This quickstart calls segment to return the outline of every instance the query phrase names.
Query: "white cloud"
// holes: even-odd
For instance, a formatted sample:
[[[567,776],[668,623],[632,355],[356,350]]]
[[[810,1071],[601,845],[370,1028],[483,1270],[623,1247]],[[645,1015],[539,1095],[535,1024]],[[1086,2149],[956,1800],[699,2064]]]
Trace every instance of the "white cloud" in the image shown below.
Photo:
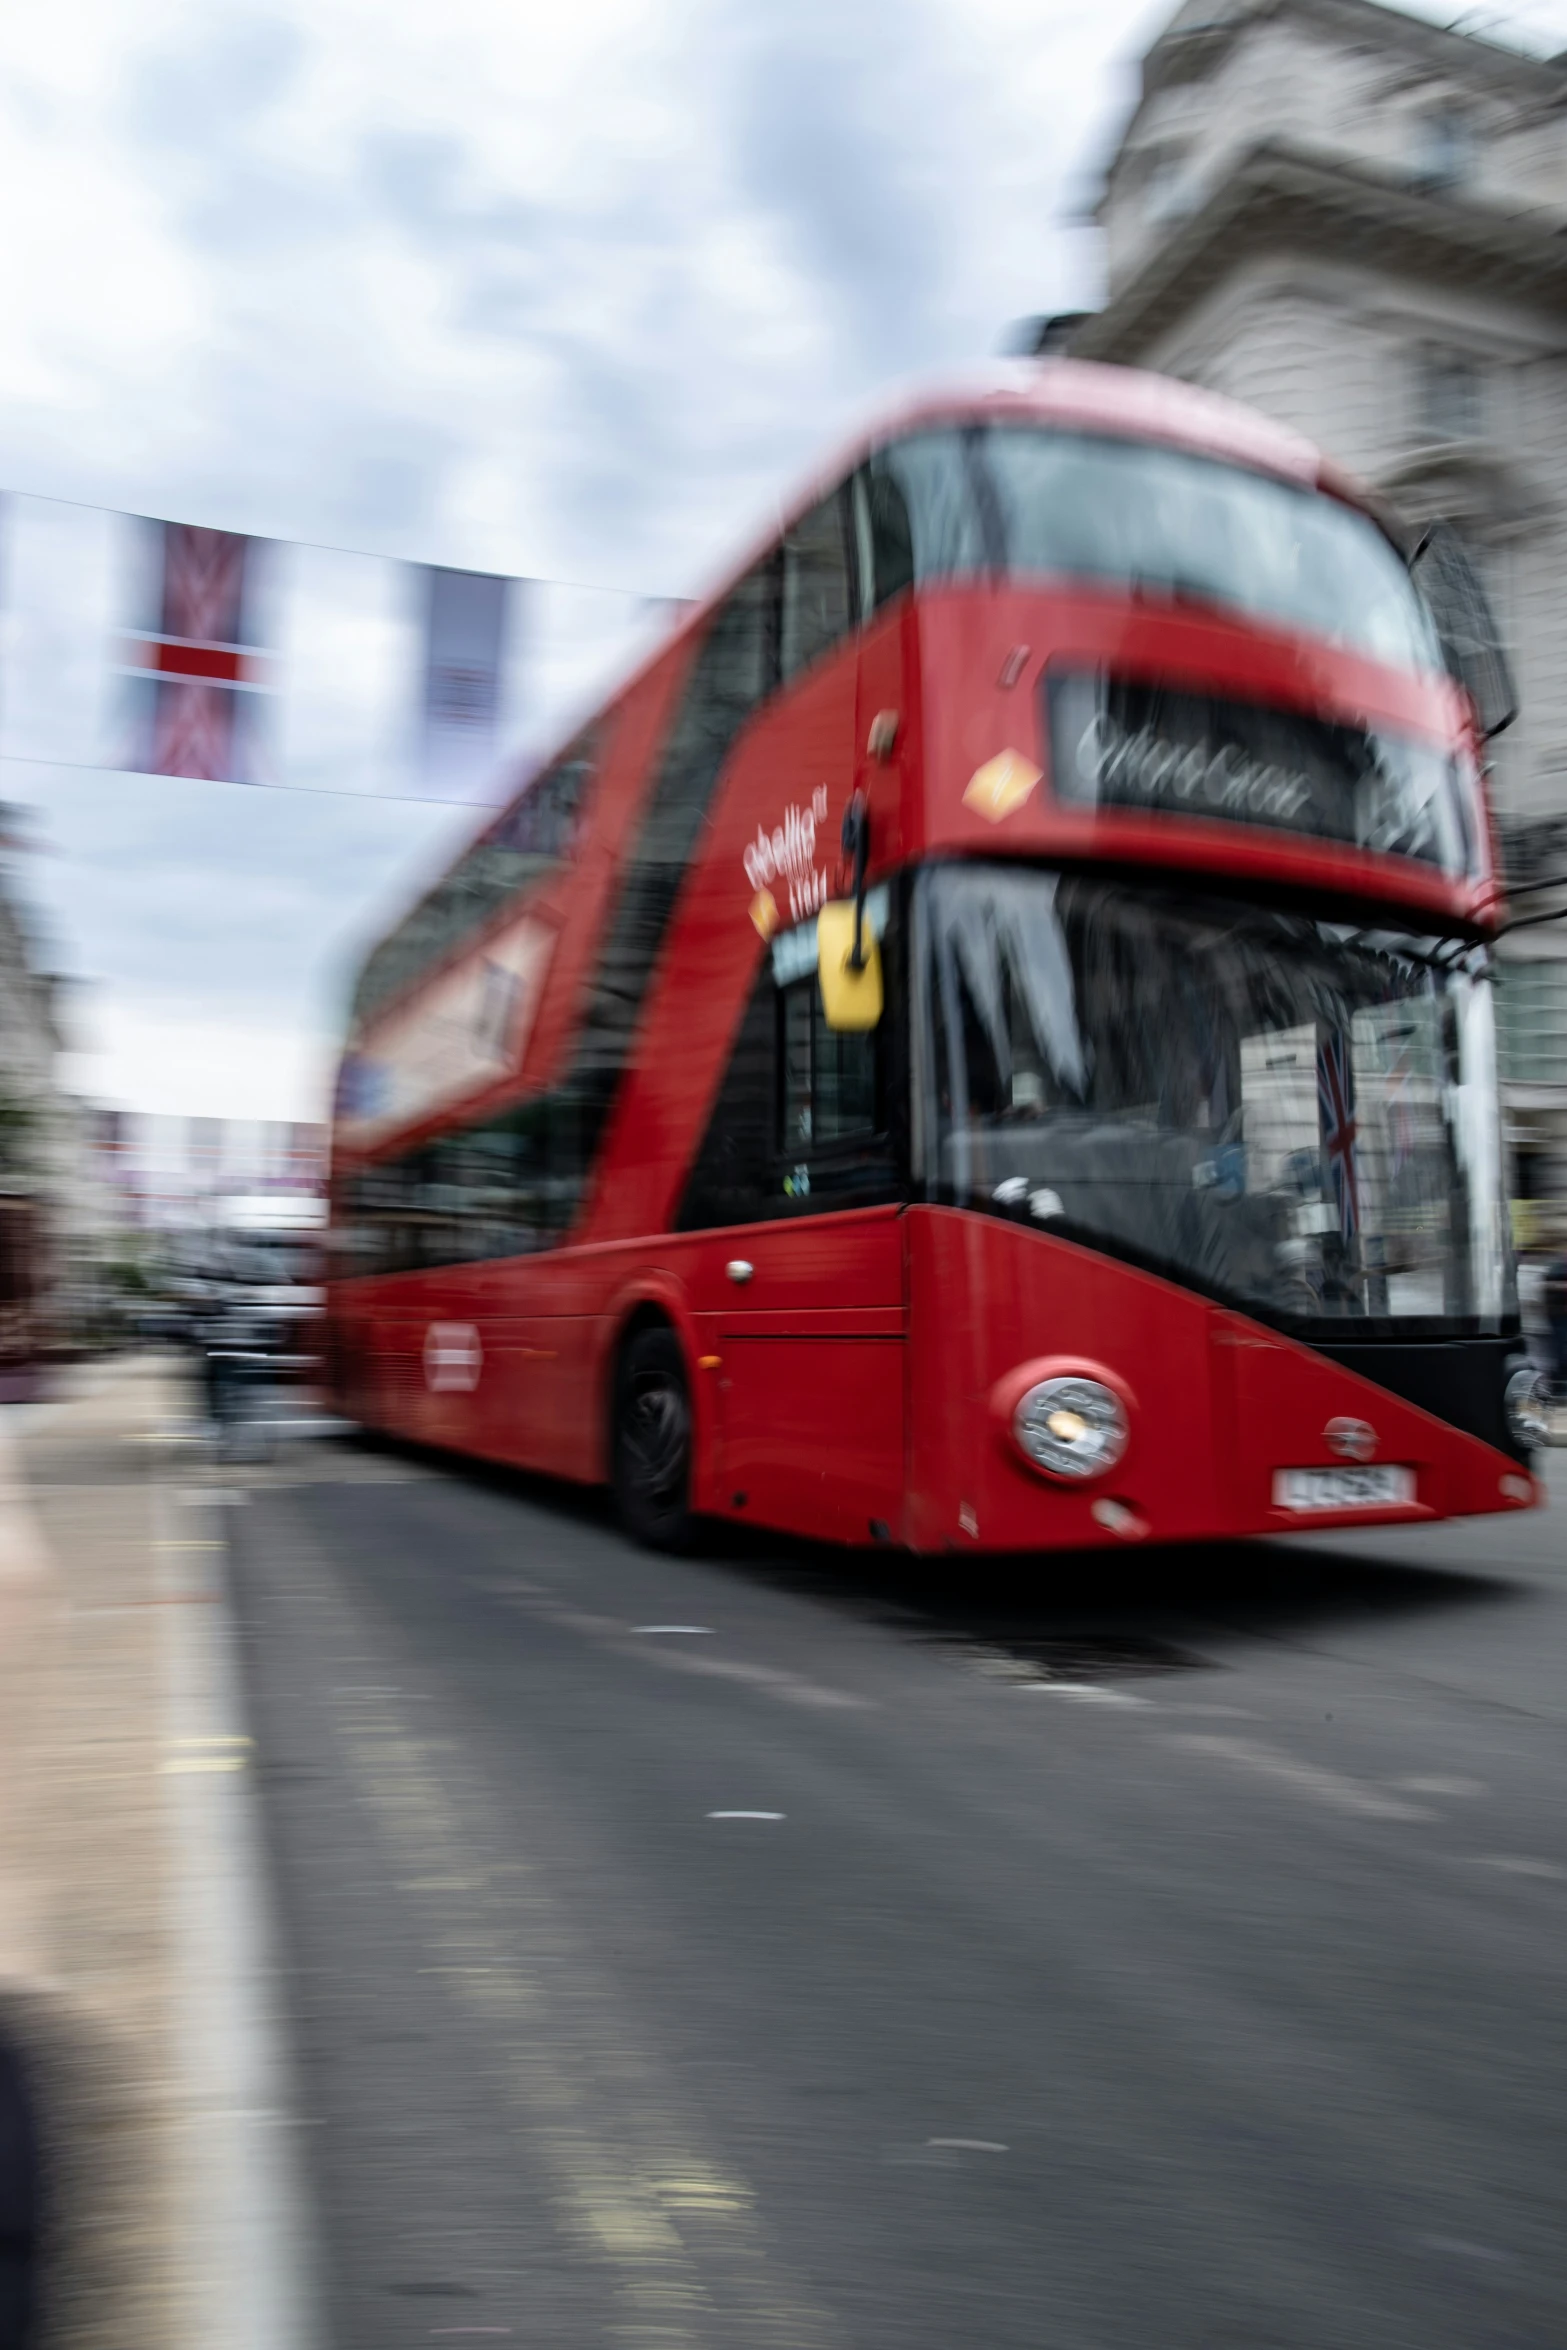
[[[107,1106],[160,1115],[200,1115],[236,1119],[320,1119],[328,1116],[336,1042],[331,1032],[296,1024],[252,1023],[230,1012],[211,1018],[185,998],[115,992],[87,1003],[77,1021],[86,1030],[83,1046],[65,1055],[62,1080],[77,1093]]]
[[[1093,282],[1092,242],[1061,225],[1104,155],[1131,88],[1126,62],[1165,10],[1137,0],[575,0],[570,8],[460,0],[56,0],[0,16],[0,474],[11,487],[317,542],[668,593],[710,572],[844,425],[896,377],[983,354],[1012,316],[1075,304]],[[37,868],[62,958],[96,980],[103,1085],[118,1099],[189,1084],[199,1112],[248,1070],[277,1114],[303,1109],[353,944],[454,834],[449,813],[262,797],[11,766],[5,790],[42,799],[60,851]],[[316,781],[374,782],[381,757],[355,719],[405,636],[372,570],[351,568],[298,663]],[[552,717],[582,693],[594,665],[588,604],[557,611],[539,678]],[[54,651],[10,630],[8,695],[47,700],[74,615],[56,601]],[[1503,16],[1546,44],[1567,42],[1567,0],[1522,0]],[[336,735],[326,725],[335,680],[355,683]]]

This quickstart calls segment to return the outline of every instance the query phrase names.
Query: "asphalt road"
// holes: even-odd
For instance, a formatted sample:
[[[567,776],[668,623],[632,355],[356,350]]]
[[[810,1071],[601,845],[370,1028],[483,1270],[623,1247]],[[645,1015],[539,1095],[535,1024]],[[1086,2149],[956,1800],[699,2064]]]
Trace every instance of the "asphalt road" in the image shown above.
[[[778,1542],[672,1563],[629,1549],[597,1505],[565,1491],[340,1443],[297,1444],[273,1465],[226,1478],[234,1576],[301,2078],[301,2136],[321,2223],[334,2343],[356,2350],[485,2337],[563,2350],[939,2350],[1446,2350],[1567,2343],[1567,1818],[1567,1547],[1549,1515],[1386,1536],[1011,1567],[844,1558]]]

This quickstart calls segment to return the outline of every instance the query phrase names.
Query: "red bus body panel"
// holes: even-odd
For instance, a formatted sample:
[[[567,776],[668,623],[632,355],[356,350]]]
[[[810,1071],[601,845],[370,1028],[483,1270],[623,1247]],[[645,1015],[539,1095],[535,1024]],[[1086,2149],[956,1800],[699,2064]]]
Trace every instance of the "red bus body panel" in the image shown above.
[[[1404,1522],[1530,1506],[1539,1494],[1515,1462],[1300,1343],[1166,1281],[1067,1242],[970,1212],[915,1205],[558,1252],[459,1279],[448,1273],[387,1276],[338,1304],[343,1357],[378,1367],[369,1385],[347,1380],[343,1401],[355,1417],[411,1439],[588,1482],[603,1478],[613,1343],[638,1304],[657,1304],[681,1336],[691,1370],[696,1422],[696,1507],[711,1515],[856,1545],[892,1539],[919,1551],[1113,1546],[1125,1538],[1093,1515],[1105,1497],[1132,1513],[1137,1539],[1190,1540],[1278,1532],[1301,1522],[1273,1505],[1275,1470],[1337,1465],[1324,1433],[1333,1418],[1361,1418],[1376,1432],[1378,1460],[1415,1470],[1414,1506],[1313,1518],[1312,1525]],[[1079,1487],[1041,1475],[1014,1447],[996,1393],[1020,1366],[1050,1357],[1103,1366],[1132,1396],[1130,1448],[1110,1476]],[[472,1322],[481,1337],[483,1372],[471,1394],[430,1394],[421,1368],[426,1331],[434,1321]],[[742,1257],[754,1270],[742,1289],[725,1272]]]
[[[911,1342],[909,1542],[923,1551],[967,1544],[994,1549],[1096,1545],[1123,1539],[1093,1516],[1096,1501],[1123,1503],[1138,1522],[1136,1537],[1175,1540],[1276,1532],[1301,1523],[1272,1502],[1275,1470],[1336,1465],[1324,1433],[1333,1418],[1361,1418],[1377,1433],[1376,1459],[1416,1470],[1414,1507],[1313,1518],[1312,1524],[1413,1520],[1529,1506],[1535,1490],[1510,1459],[1291,1339],[1165,1281],[1066,1242],[979,1215],[916,1207],[908,1214]],[[1103,1366],[1131,1396],[1131,1440],[1123,1460],[1107,1476],[1079,1486],[1048,1478],[1023,1461],[995,1396],[1017,1366],[1049,1356]],[[955,1323],[952,1299],[967,1309]]]

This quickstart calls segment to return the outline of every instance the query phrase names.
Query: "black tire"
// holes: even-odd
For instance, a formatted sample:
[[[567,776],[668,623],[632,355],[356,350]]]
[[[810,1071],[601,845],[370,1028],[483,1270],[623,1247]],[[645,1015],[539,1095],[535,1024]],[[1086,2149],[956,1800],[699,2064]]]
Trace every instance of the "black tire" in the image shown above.
[[[683,1354],[673,1330],[663,1325],[642,1328],[623,1347],[617,1368],[612,1438],[612,1484],[622,1522],[633,1538],[656,1550],[676,1551],[688,1548],[694,1528],[690,1504],[692,1453],[692,1412]]]
[[[35,2339],[33,2327],[42,2229],[42,2203],[39,2119],[27,2068],[18,2049],[7,2039],[0,2040],[0,2350],[24,2350]]]

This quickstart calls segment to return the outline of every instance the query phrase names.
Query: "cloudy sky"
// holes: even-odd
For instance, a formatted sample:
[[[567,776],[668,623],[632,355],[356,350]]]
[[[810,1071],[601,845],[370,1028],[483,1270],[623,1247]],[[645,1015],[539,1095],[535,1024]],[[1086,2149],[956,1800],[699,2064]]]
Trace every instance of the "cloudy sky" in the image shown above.
[[[910,375],[984,356],[1012,318],[1094,298],[1098,261],[1091,232],[1070,225],[1129,100],[1136,49],[1167,12],[1166,0],[441,0],[53,0],[0,18],[0,486],[14,491],[10,556],[50,519],[41,499],[157,514],[323,545],[659,594],[688,593],[856,415]],[[73,975],[78,1080],[102,1099],[140,1108],[268,1117],[313,1114],[352,954],[473,818],[386,798],[156,781],[10,758],[0,790],[34,809],[34,848],[17,861],[57,967]],[[1567,43],[1567,0],[1521,0],[1464,19]],[[317,667],[335,660],[332,605],[381,593],[349,563],[325,572]],[[10,710],[54,678],[12,618]],[[344,782],[362,788],[374,745],[342,746]],[[54,624],[64,676],[75,615],[56,590]],[[58,547],[100,525],[56,516]]]

